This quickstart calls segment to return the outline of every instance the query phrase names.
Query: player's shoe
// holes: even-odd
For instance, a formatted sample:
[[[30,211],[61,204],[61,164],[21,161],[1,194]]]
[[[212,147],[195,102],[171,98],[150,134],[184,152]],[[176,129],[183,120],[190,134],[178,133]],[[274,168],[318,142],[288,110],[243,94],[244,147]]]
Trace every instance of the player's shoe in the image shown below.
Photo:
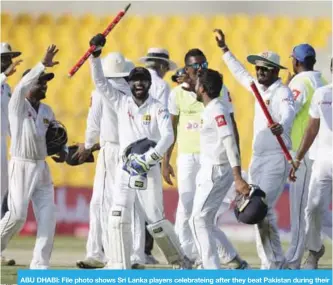
[[[317,252],[310,250],[309,249],[309,254],[304,263],[302,268],[305,269],[318,269],[318,263],[320,258],[324,255],[325,251],[325,247],[326,246],[322,245],[321,249]]]
[[[187,256],[184,256],[183,260],[181,261],[180,262],[180,269],[192,269],[193,263]]]
[[[240,270],[251,269],[251,268],[248,263],[244,260],[242,259],[237,255],[235,258],[225,265],[227,268],[228,269],[233,269]]]
[[[14,266],[16,263],[14,259],[7,259],[6,257],[2,256],[1,257],[1,266]]]
[[[93,258],[90,257],[83,260],[80,260],[76,262],[77,267],[83,269],[91,269],[104,268],[106,264],[105,262],[102,262]]]
[[[159,263],[155,258],[153,255],[151,255],[145,254],[145,264],[159,264]]]

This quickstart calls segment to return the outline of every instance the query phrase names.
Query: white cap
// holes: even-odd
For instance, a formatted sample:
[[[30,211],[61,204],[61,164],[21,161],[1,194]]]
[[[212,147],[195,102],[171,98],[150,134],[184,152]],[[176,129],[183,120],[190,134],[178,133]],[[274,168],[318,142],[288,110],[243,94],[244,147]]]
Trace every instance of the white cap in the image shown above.
[[[287,69],[287,68],[280,65],[280,57],[278,54],[271,51],[266,51],[256,55],[249,55],[247,58],[248,62],[257,66],[272,67],[276,67],[280,69]]]
[[[147,62],[147,60],[152,59],[157,59],[166,61],[169,65],[169,70],[171,71],[177,69],[177,64],[173,61],[169,59],[169,53],[166,49],[160,48],[149,48],[149,49],[146,56],[140,58],[139,61],[143,63]]]
[[[106,57],[102,59],[102,63],[104,75],[106,77],[114,77],[112,78],[120,77],[124,77],[128,76],[131,70],[135,67],[133,63],[129,60],[125,59],[123,55],[121,53],[117,52],[111,52],[113,53],[109,53]]]
[[[20,53],[22,52],[12,51],[11,46],[7,43],[1,43],[0,46],[0,54],[3,55],[11,55],[13,58],[18,56],[22,54]]]

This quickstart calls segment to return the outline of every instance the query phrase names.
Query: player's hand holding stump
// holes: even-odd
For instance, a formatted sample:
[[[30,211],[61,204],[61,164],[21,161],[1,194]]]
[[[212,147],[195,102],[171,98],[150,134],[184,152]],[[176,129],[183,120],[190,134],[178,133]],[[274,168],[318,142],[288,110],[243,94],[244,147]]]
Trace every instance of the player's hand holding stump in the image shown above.
[[[269,127],[271,130],[273,134],[273,135],[278,136],[282,135],[283,131],[283,127],[282,125],[278,123],[273,123],[275,124],[269,125]]]
[[[96,47],[94,52],[92,52],[92,55],[95,57],[99,57],[106,42],[106,38],[103,34],[99,33],[91,39],[89,43],[91,45],[89,46],[94,46]]]
[[[60,63],[57,61],[53,61],[53,60],[55,56],[59,50],[60,49],[57,49],[56,45],[53,45],[53,44],[49,46],[43,60],[42,59],[42,64],[46,67],[52,67],[58,64]]]
[[[78,158],[79,163],[81,164],[85,162],[88,158],[91,155],[92,151],[91,149],[85,149],[85,145],[82,143],[80,144],[78,144],[78,148],[77,152],[73,155],[73,158]]]

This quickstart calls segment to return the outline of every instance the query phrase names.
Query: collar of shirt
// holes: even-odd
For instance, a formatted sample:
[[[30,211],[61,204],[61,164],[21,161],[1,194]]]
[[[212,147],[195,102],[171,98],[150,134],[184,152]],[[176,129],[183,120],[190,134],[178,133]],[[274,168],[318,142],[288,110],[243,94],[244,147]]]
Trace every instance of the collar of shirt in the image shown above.
[[[265,95],[265,99],[269,99],[274,93],[275,90],[283,85],[281,80],[280,78],[277,80],[265,90],[263,85],[261,85],[263,92],[262,96],[263,95]]]
[[[207,110],[207,111],[211,109],[215,105],[219,98],[215,98],[213,99],[205,106],[205,110]]]
[[[133,104],[136,108],[140,109],[144,108],[151,103],[152,99],[152,98],[153,97],[149,96],[144,103],[140,106],[137,105],[133,97],[133,94],[132,96],[128,96],[128,100],[127,98],[129,104]]]

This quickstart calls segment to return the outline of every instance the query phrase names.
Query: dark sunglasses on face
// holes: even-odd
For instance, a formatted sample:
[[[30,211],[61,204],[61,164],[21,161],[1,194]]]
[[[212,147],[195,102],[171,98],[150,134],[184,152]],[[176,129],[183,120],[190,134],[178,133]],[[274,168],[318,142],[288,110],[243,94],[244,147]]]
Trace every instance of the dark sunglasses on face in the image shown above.
[[[274,68],[270,68],[262,66],[255,66],[256,71],[263,70],[261,71],[268,72],[270,71]]]
[[[206,61],[207,62],[199,63],[195,63],[187,65],[189,67],[191,67],[195,69],[201,69],[199,68],[203,69],[207,69],[208,67],[208,62]]]

